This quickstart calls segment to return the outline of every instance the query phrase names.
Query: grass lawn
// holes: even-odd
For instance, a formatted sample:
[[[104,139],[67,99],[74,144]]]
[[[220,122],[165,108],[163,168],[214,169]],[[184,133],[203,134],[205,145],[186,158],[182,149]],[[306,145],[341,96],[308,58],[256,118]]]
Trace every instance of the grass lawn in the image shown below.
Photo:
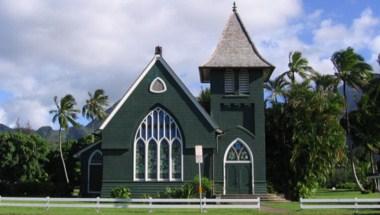
[[[342,189],[334,191],[326,189],[321,189],[314,195],[310,198],[356,198],[354,197],[361,198],[380,198],[380,193],[376,193],[362,194],[361,192],[357,191],[346,190]]]
[[[349,215],[354,214],[355,211],[350,209],[338,209],[330,210],[332,209],[310,210],[301,210],[299,206],[299,202],[287,202],[283,203],[269,202],[262,202],[262,206],[260,210],[254,209],[208,209],[206,215],[236,215],[249,215],[262,214],[262,215],[279,214],[314,215],[320,214],[321,215],[345,214]],[[95,209],[58,208],[50,208],[48,211],[43,208],[27,208],[5,207],[0,207],[0,215],[72,215],[90,215],[97,214]],[[362,198],[380,198],[380,194],[375,193],[367,194],[362,194],[356,191],[340,190],[334,191],[323,189],[310,198],[355,198],[353,197]],[[98,214],[111,215],[125,214],[138,215],[149,214],[148,209],[101,209]],[[175,214],[185,215],[200,214],[199,210],[195,209],[154,209],[152,214],[165,215],[177,215]],[[370,215],[380,214],[380,210],[359,210],[359,214],[372,214]]]

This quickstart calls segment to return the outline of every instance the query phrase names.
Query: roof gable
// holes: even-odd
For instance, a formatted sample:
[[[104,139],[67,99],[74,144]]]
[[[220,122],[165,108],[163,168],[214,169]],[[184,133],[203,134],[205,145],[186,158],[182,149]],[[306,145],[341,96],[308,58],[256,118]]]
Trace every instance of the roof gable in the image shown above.
[[[213,129],[217,129],[218,125],[214,122],[208,114],[198,102],[184,84],[175,73],[163,58],[161,55],[155,55],[148,65],[147,65],[143,71],[134,83],[130,87],[116,106],[108,116],[103,122],[99,128],[101,131],[105,128],[116,114],[121,108],[141,82],[149,72],[152,68],[155,65],[159,62],[165,69],[168,73],[175,81],[179,86],[182,91],[190,101],[190,102],[206,121]]]

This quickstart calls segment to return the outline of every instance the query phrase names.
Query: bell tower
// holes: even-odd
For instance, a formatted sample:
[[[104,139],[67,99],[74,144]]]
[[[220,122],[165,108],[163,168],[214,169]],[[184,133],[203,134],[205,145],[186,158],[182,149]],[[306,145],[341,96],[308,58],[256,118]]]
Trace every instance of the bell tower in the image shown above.
[[[232,13],[229,18],[215,50],[207,62],[199,67],[200,77],[202,83],[210,83],[211,97],[211,116],[219,125],[223,129],[227,129],[238,126],[241,126],[248,130],[257,137],[264,135],[264,122],[265,124],[264,114],[263,83],[268,80],[275,67],[272,65],[261,56],[249,36],[240,18],[234,2]]]

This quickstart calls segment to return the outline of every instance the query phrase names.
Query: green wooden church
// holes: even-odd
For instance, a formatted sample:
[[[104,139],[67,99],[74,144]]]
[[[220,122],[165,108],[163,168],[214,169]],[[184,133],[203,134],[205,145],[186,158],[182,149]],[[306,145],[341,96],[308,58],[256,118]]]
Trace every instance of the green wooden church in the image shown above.
[[[195,161],[195,145],[203,145],[203,154],[202,175],[212,180],[214,184],[214,195],[247,194],[261,194],[266,193],[265,129],[263,83],[269,79],[274,67],[260,55],[250,38],[237,12],[235,6],[215,50],[208,61],[199,67],[200,79],[202,83],[209,83],[211,95],[210,114],[205,111],[164,59],[161,47],[156,47],[155,54],[138,78],[114,107],[112,111],[99,128],[100,142],[89,146],[76,154],[81,158],[82,182],[81,191],[82,195],[94,195],[109,196],[112,189],[118,186],[128,186],[134,196],[159,193],[169,187],[178,187],[193,180],[199,173]]]

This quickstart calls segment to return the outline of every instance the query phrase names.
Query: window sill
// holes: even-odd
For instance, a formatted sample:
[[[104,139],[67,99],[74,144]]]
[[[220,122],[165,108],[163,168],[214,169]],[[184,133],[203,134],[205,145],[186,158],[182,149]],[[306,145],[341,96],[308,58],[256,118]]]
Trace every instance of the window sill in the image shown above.
[[[227,94],[222,96],[225,98],[245,98],[249,97],[249,94]]]
[[[147,183],[152,182],[183,182],[183,180],[179,179],[174,179],[170,180],[160,179],[159,180],[155,179],[150,179],[146,180],[142,179],[135,179],[134,182],[144,182],[146,183],[149,182]]]

